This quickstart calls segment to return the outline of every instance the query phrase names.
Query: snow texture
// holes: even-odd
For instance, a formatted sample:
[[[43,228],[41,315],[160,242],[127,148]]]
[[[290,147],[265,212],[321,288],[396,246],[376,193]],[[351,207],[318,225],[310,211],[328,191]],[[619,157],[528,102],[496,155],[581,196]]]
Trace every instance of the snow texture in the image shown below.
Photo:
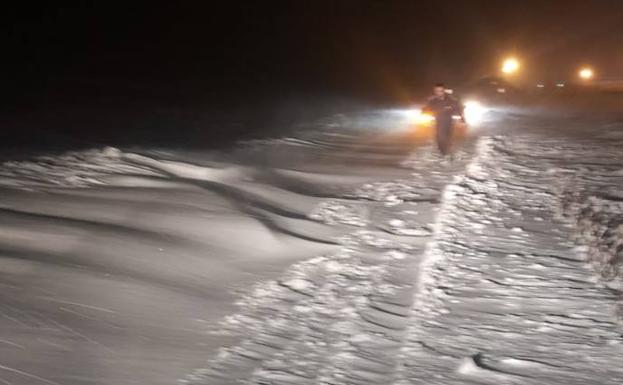
[[[617,385],[623,383],[621,305],[623,145],[619,136],[556,136],[542,130],[491,132],[466,140],[454,162],[442,161],[429,144],[411,143],[402,138],[371,138],[342,128],[383,120],[389,111],[355,117],[335,116],[327,131],[283,139],[246,142],[227,155],[173,151],[101,149],[6,163],[0,167],[0,287],[0,382],[67,384],[167,384],[218,385],[509,384]],[[525,117],[511,124],[549,129],[549,123]]]

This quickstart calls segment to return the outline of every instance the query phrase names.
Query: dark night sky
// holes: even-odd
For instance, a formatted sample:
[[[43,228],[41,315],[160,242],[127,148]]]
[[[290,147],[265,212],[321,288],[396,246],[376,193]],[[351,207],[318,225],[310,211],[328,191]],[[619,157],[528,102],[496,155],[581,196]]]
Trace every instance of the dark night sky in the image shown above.
[[[116,100],[113,108],[122,108],[126,100],[154,100],[162,105],[204,102],[209,104],[252,103],[254,99],[299,94],[336,94],[381,100],[404,101],[417,89],[421,89],[438,80],[457,83],[495,72],[501,56],[515,51],[524,62],[526,76],[564,78],[570,76],[580,63],[592,63],[602,75],[623,77],[623,0],[548,1],[319,1],[285,1],[211,2],[206,1],[130,2],[82,2],[71,5],[23,5],[18,9],[4,9],[4,59],[2,103],[3,114],[15,114],[47,106]]]

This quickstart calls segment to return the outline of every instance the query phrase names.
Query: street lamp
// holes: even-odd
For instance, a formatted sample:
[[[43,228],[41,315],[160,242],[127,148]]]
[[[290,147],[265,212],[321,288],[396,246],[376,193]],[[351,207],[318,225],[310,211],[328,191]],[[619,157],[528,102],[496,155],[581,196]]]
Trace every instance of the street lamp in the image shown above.
[[[512,57],[504,60],[502,64],[501,70],[503,73],[508,75],[516,73],[519,69],[520,65],[519,61],[516,58]]]
[[[578,71],[578,76],[583,80],[589,80],[593,78],[594,76],[594,72],[591,68],[585,67]]]

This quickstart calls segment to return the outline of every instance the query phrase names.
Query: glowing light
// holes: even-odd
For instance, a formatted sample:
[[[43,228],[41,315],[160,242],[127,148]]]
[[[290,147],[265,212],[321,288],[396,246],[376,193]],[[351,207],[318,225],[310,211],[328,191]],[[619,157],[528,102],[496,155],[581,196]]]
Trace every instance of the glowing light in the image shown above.
[[[482,122],[488,110],[488,109],[479,102],[474,100],[469,100],[464,103],[464,115],[466,123],[470,125],[476,125]],[[410,109],[406,110],[399,110],[400,113],[409,124],[414,124],[418,126],[429,126],[434,123],[435,119],[434,115],[429,112],[418,109]],[[453,116],[453,119],[460,119],[460,116]]]
[[[425,112],[421,111],[417,111],[419,112],[415,118],[415,123],[424,125],[429,124],[435,120],[435,118],[432,114]]]
[[[565,87],[565,84],[563,83],[558,83],[557,82],[556,87],[562,88]]]
[[[412,124],[423,125],[428,124],[435,120],[434,116],[431,114],[423,111],[419,109],[410,109],[408,110],[401,110],[400,112],[404,117],[408,123]]]
[[[578,75],[581,79],[585,80],[589,80],[593,78],[594,77],[594,73],[592,69],[586,67],[579,70]]]
[[[413,109],[410,109],[406,110],[398,110],[397,112],[401,114],[406,120],[411,121],[415,121],[420,112],[421,111]]]
[[[502,64],[501,71],[505,74],[512,74],[516,73],[519,69],[520,65],[519,61],[515,58],[507,58]]]
[[[483,120],[487,110],[482,104],[477,101],[466,101],[464,104],[464,114],[466,122],[471,125],[475,125],[479,123]]]

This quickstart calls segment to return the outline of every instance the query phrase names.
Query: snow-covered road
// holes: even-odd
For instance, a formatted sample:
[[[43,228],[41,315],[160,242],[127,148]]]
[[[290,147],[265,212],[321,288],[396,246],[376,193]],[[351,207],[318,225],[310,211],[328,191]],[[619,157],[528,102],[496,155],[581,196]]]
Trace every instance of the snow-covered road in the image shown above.
[[[431,147],[402,137],[364,137],[340,130],[348,119],[327,131],[293,138],[250,142],[229,153],[102,149],[2,164],[0,176],[0,382],[12,384],[244,384],[622,384],[623,332],[620,322],[621,281],[616,274],[622,243],[623,136],[579,136],[518,128],[546,124],[526,117],[506,121],[506,131],[486,131],[464,143],[459,159],[449,164],[441,163]]]

